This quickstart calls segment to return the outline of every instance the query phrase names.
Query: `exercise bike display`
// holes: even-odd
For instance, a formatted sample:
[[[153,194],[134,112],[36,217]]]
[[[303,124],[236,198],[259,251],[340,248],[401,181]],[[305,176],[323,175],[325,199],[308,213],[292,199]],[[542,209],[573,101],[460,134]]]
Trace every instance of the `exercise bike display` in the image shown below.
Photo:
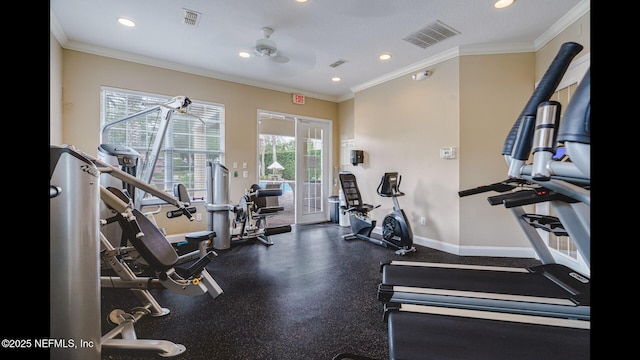
[[[413,244],[413,237],[411,229],[403,210],[399,206],[397,197],[405,195],[399,189],[398,172],[384,173],[377,190],[378,194],[384,197],[392,197],[394,204],[393,211],[384,218],[382,229],[382,239],[372,238],[371,233],[375,228],[377,221],[370,218],[369,212],[379,207],[363,202],[357,183],[355,175],[350,173],[339,173],[340,181],[345,200],[345,205],[341,206],[342,212],[349,212],[349,217],[352,233],[343,236],[344,240],[361,239],[388,248],[396,249],[395,254],[404,255],[408,252],[417,251]]]

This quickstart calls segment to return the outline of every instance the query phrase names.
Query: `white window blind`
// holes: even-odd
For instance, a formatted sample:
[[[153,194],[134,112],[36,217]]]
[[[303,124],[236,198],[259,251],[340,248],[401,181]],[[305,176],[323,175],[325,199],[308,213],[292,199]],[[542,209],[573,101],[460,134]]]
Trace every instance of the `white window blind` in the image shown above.
[[[172,192],[174,184],[181,183],[185,185],[194,200],[206,200],[206,162],[210,161],[224,163],[224,105],[189,99],[192,101],[185,112],[176,111],[172,113],[150,183],[160,189]],[[159,134],[161,124],[163,117],[160,109],[148,112],[143,112],[168,101],[173,97],[105,87],[101,88],[101,126],[131,116],[131,118],[108,128],[106,138],[110,144],[127,146],[141,153],[136,177],[141,178],[147,175],[141,173],[145,167],[145,161],[149,156],[156,138]]]

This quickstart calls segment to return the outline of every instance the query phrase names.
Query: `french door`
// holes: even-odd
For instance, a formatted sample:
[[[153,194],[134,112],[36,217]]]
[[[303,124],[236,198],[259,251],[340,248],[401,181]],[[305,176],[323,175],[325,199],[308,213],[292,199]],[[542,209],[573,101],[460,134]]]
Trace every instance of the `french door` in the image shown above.
[[[296,124],[296,223],[305,224],[323,222],[328,220],[328,202],[330,178],[331,140],[331,123],[330,121],[297,118]]]
[[[284,195],[278,198],[278,205],[285,207],[285,211],[271,218],[269,222],[277,225],[286,224],[308,224],[328,221],[328,197],[330,193],[332,125],[331,121],[286,114],[258,111],[258,132],[259,138],[258,171],[261,187],[276,187],[281,186]],[[277,162],[280,170],[276,170],[273,165]],[[294,149],[291,154],[289,149]]]

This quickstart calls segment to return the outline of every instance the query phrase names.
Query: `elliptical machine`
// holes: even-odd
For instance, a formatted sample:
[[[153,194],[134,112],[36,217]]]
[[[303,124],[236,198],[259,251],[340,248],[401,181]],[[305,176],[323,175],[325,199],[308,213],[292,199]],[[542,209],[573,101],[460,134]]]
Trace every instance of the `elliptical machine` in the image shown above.
[[[393,173],[385,173],[377,189],[378,194],[384,197],[392,197],[394,201],[394,210],[383,219],[383,239],[371,238],[371,233],[376,225],[376,220],[371,219],[369,212],[381,206],[363,203],[355,176],[350,173],[339,173],[341,186],[345,197],[345,205],[341,206],[342,212],[349,212],[349,217],[352,233],[341,236],[346,240],[361,239],[388,248],[396,249],[395,254],[404,255],[408,252],[417,251],[413,245],[413,238],[410,226],[403,211],[399,206],[396,197],[405,195],[398,190],[399,185],[397,172]]]
[[[401,210],[397,197],[406,195],[399,190],[401,179],[397,172],[386,172],[383,176],[376,192],[383,197],[391,197],[393,201],[393,211],[384,218],[382,224],[382,235],[383,239],[394,247],[398,248],[396,253],[404,255],[406,252],[417,251],[413,244],[413,235],[411,227],[402,208]]]

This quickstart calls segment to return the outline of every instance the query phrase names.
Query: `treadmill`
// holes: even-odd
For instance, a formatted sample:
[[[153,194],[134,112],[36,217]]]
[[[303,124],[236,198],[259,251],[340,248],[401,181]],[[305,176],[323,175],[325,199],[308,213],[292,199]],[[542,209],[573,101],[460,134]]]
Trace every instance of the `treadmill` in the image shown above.
[[[540,229],[570,236],[590,267],[590,168],[590,70],[585,74],[564,114],[563,122],[558,126],[560,116],[559,103],[549,100],[574,56],[582,50],[582,45],[570,42],[563,44],[505,141],[503,152],[509,166],[509,180],[460,192],[460,197],[494,190],[502,194],[487,198],[491,205],[502,204],[512,212],[540,258],[542,265],[525,269],[521,268],[393,261],[381,264],[382,281],[378,289],[378,297],[384,304],[384,319],[388,323],[390,359],[447,359],[588,359],[590,354],[590,280],[588,276],[556,262],[536,229]],[[548,201],[559,217],[542,216],[524,213],[524,205]],[[556,141],[566,147],[571,156],[571,162],[553,160]],[[531,166],[525,163],[533,150],[534,157]]]
[[[523,314],[573,318],[584,320],[590,320],[590,280],[588,276],[556,262],[544,241],[536,229],[541,229],[563,236],[569,236],[569,230],[576,234],[575,228],[581,229],[581,224],[574,221],[565,221],[568,227],[555,217],[525,213],[523,205],[546,201],[550,201],[554,209],[568,201],[573,204],[577,202],[564,195],[543,187],[529,187],[526,182],[516,182],[521,186],[528,186],[526,189],[487,198],[492,205],[497,205],[500,201],[509,207],[538,255],[543,265],[523,268],[401,261],[381,262],[382,283],[378,285],[378,299],[385,303],[397,303],[450,306],[469,309],[507,312]],[[511,186],[509,180],[502,182],[460,192],[462,196],[492,189],[502,190]]]

